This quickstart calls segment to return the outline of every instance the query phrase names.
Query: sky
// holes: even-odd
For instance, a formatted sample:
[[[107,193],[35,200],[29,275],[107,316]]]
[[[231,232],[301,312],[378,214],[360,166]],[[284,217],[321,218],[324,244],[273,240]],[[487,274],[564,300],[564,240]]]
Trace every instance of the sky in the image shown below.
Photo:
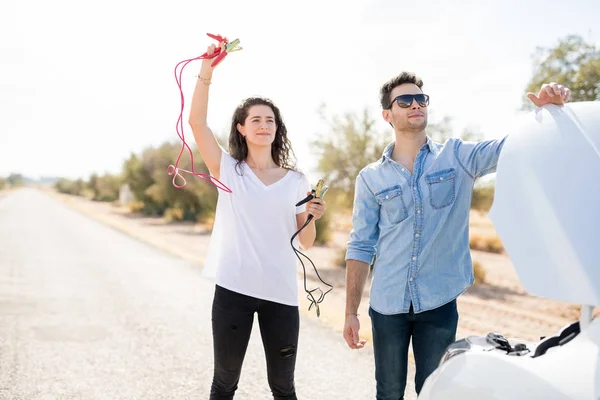
[[[550,47],[569,34],[577,34],[600,46],[600,3],[596,0],[436,0],[415,2],[374,0],[270,1],[206,1],[172,0],[162,3],[137,0],[105,0],[99,3],[76,0],[3,0],[0,15],[0,177],[17,172],[33,178],[52,176],[87,179],[90,174],[119,173],[125,160],[133,153],[178,138],[175,128],[181,105],[173,70],[178,62],[201,55],[213,41],[206,32],[240,39],[243,50],[229,55],[215,70],[211,87],[208,122],[215,133],[227,136],[232,112],[245,97],[257,95],[272,99],[282,112],[300,168],[317,178],[314,168],[317,159],[309,141],[328,132],[316,110],[324,104],[328,116],[362,112],[366,107],[378,121],[377,128],[393,139],[392,129],[381,119],[378,95],[381,84],[403,71],[415,71],[424,81],[424,92],[430,95],[430,123],[451,116],[456,134],[467,128],[482,132],[487,139],[506,135],[506,128],[519,112],[526,86],[533,73],[532,56],[537,46]],[[182,78],[185,99],[184,122],[201,62],[195,60],[184,69]],[[194,142],[188,124],[183,125],[187,142]]]

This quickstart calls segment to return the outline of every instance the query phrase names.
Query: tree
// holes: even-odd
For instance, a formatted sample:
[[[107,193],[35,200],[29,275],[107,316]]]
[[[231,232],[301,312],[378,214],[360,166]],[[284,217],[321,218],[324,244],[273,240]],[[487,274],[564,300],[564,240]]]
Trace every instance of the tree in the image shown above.
[[[65,178],[59,178],[54,185],[56,189],[59,193],[63,193],[72,195],[83,196],[86,184],[82,179],[73,180]]]
[[[95,174],[92,174],[87,185],[92,195],[92,200],[97,201],[103,201],[110,202],[118,200],[122,179],[119,175],[106,174],[103,176],[99,176]]]
[[[484,137],[481,131],[471,128],[468,127],[463,130],[463,132],[460,136],[462,140],[467,141],[474,141],[476,142],[484,140]]]
[[[25,183],[25,179],[23,175],[18,173],[11,173],[6,179],[7,184],[10,186],[14,187],[23,186]]]
[[[490,209],[493,203],[495,191],[495,181],[488,181],[483,183],[479,181],[475,185],[472,196],[471,208],[480,212],[488,212]]]
[[[527,92],[537,93],[543,83],[556,82],[571,89],[571,101],[592,101],[600,99],[600,50],[594,44],[586,43],[582,37],[577,35],[569,35],[564,38],[553,48],[537,48],[533,56],[534,62],[534,73],[527,87]],[[535,106],[525,96],[523,109],[529,110]]]
[[[312,140],[312,146],[316,149],[318,158],[317,169],[324,174],[323,178],[329,187],[328,198],[334,198],[333,202],[338,202],[341,207],[352,207],[355,179],[361,169],[380,158],[383,150],[392,138],[374,129],[375,120],[370,116],[367,108],[363,111],[362,116],[347,113],[341,117],[333,116],[329,121],[324,115],[324,108],[320,108],[319,114],[329,127],[329,133],[319,135],[318,139]]]
[[[146,201],[145,191],[153,182],[151,169],[145,167],[142,162],[143,158],[154,150],[150,148],[146,148],[140,157],[135,154],[131,154],[130,158],[124,162],[123,169],[123,179],[125,183],[129,184],[130,188],[136,199],[136,200],[144,202]]]
[[[444,116],[439,122],[428,124],[426,131],[427,135],[435,142],[444,144],[449,138],[454,137],[454,130],[452,126],[453,119],[449,116]],[[459,136],[462,140],[469,141],[480,141],[484,139],[483,134],[478,130],[467,126]]]
[[[136,199],[143,203],[143,212],[148,215],[163,215],[167,212],[173,219],[204,220],[214,214],[217,198],[217,191],[211,184],[197,177],[183,173],[182,177],[188,181],[184,189],[174,188],[172,181],[173,177],[167,174],[167,167],[174,162],[181,148],[181,143],[166,142],[158,148],[147,148],[139,156],[134,154],[124,163],[123,172],[123,182],[129,185]],[[193,153],[195,165],[194,166],[197,173],[208,174],[208,170],[198,151],[194,148]],[[186,149],[180,161],[180,167],[191,170],[190,157]],[[183,182],[179,176],[177,182],[180,186]]]
[[[434,142],[443,143],[448,139],[453,136],[452,121],[452,117],[444,116],[440,122],[436,123],[430,123],[427,125],[426,132],[427,134]]]

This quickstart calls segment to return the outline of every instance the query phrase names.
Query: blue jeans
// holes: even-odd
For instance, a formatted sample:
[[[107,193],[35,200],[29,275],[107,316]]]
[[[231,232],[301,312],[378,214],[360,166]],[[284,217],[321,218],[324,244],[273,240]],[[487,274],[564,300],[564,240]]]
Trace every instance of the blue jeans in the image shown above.
[[[426,379],[437,367],[447,347],[455,341],[458,318],[456,299],[448,303],[436,309],[415,314],[411,305],[409,312],[405,314],[385,315],[378,313],[370,307],[369,312],[372,322],[373,341],[375,361],[375,371],[377,386],[377,400],[403,400],[407,377],[408,350],[411,337],[416,367],[415,386],[418,395]]]

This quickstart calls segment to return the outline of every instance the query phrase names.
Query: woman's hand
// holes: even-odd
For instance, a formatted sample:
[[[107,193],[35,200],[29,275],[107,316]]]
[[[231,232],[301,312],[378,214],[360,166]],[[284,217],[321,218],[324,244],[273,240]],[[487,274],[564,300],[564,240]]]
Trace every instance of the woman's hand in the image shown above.
[[[326,205],[325,201],[321,198],[314,198],[307,203],[306,211],[313,216],[313,218],[315,221],[321,218],[324,214],[326,210]],[[307,196],[311,194],[311,192],[307,192]]]
[[[214,68],[217,68],[211,66],[215,58],[203,58],[200,74],[199,76],[205,79],[211,79]],[[213,54],[217,50],[217,46],[215,44],[211,44],[207,49],[206,54],[209,56]],[[221,52],[225,51],[225,43],[220,43]]]

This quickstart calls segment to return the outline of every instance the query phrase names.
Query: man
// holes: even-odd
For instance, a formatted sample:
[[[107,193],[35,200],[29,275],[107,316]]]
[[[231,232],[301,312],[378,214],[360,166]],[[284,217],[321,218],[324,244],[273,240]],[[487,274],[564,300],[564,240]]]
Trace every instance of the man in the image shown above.
[[[422,92],[423,81],[411,73],[404,72],[383,85],[380,92],[383,118],[394,128],[395,141],[386,147],[380,160],[365,167],[356,179],[352,230],[346,256],[347,292],[344,338],[351,349],[363,348],[365,341],[359,339],[359,320],[357,312],[370,265],[374,261],[369,313],[372,325],[378,400],[403,399],[407,376],[408,349],[411,339],[416,367],[415,387],[418,394],[425,380],[436,368],[447,346],[455,340],[458,318],[456,300],[474,281],[469,245],[468,224],[473,185],[476,178],[494,172],[505,139],[469,143],[452,137],[444,144],[434,143],[426,134],[429,97]],[[563,104],[570,96],[570,90],[555,83],[543,85],[537,96],[529,92],[528,96],[538,107],[550,103]]]

